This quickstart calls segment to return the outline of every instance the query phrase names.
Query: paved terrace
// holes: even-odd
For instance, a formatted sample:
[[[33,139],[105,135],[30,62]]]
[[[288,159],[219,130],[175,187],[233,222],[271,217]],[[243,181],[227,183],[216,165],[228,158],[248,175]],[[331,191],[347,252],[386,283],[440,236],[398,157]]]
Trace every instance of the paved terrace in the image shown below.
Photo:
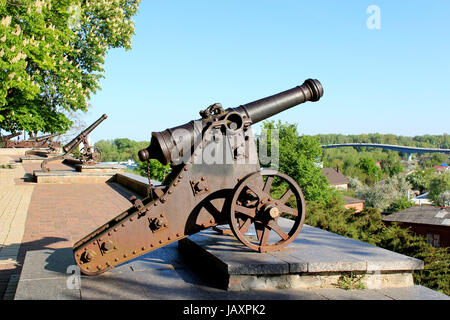
[[[446,299],[449,298],[422,286],[376,290],[346,290],[332,288],[318,289],[272,290],[255,290],[243,292],[230,292],[212,287],[205,283],[187,267],[180,256],[175,244],[150,253],[142,261],[130,262],[101,277],[83,277],[82,282],[83,294],[78,290],[66,290],[68,275],[65,269],[58,270],[71,256],[71,247],[77,241],[100,225],[116,216],[130,206],[128,199],[132,193],[115,183],[91,184],[76,185],[34,184],[28,180],[33,170],[39,169],[39,164],[25,164],[17,163],[16,169],[0,169],[0,297],[6,299],[69,299],[274,299],[324,300],[357,299],[371,300],[376,299]],[[127,284],[131,276],[140,285],[126,286],[127,290],[122,290],[120,278],[122,274]],[[18,155],[0,156],[0,164],[19,159]],[[22,296],[15,296],[20,274],[21,281],[25,286],[21,292]],[[70,168],[61,164],[52,164],[53,170]],[[109,282],[104,280],[109,277],[115,278]],[[23,269],[25,258],[28,262]],[[127,276],[132,270],[134,275]],[[151,264],[142,265],[143,261]],[[37,291],[27,292],[27,289]]]
[[[12,169],[0,169],[0,296],[4,299],[13,299],[18,279],[21,272],[25,256],[27,251],[47,249],[51,251],[60,248],[69,248],[77,241],[100,225],[119,214],[130,206],[128,199],[132,194],[117,184],[79,184],[67,185],[47,184],[39,185],[29,181],[34,170],[40,170],[40,164],[36,163],[25,164],[17,163],[16,168]],[[20,155],[0,155],[0,164],[6,164],[19,159]],[[63,164],[51,163],[49,167],[53,170],[76,170]]]

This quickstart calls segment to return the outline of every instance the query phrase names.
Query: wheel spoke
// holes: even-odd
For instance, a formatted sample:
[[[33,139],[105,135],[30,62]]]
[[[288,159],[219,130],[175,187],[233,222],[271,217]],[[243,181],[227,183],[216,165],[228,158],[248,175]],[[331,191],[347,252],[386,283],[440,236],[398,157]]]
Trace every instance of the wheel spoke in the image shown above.
[[[269,196],[271,195],[269,194],[268,194],[261,190],[261,188],[252,181],[252,182],[247,183],[247,187],[253,192],[257,195],[260,200]]]
[[[255,212],[256,210],[254,207],[253,209],[245,207],[246,206],[238,205],[236,203],[235,209],[236,211],[245,215],[254,218],[256,214]]]
[[[294,216],[298,216],[298,212],[297,210],[290,207],[284,204],[278,204],[277,207],[282,213],[287,213]]]
[[[286,203],[293,193],[291,189],[288,189],[278,201],[279,202],[280,202],[284,204]]]
[[[287,240],[289,237],[289,236],[274,220],[270,220],[268,224],[270,228],[278,234],[283,240]]]
[[[252,220],[249,218],[247,218],[247,219],[244,223],[239,226],[239,231],[243,234],[245,234],[248,230],[251,224]]]
[[[262,235],[260,241],[260,246],[263,246],[267,244],[267,242],[269,235],[270,231],[267,227],[263,227]]]
[[[270,191],[273,181],[274,177],[272,176],[268,176],[264,186],[263,188],[263,192],[264,192],[270,195]]]
[[[257,237],[257,240],[260,241],[261,241],[264,230],[264,225],[263,225],[259,222],[255,222],[254,224]]]

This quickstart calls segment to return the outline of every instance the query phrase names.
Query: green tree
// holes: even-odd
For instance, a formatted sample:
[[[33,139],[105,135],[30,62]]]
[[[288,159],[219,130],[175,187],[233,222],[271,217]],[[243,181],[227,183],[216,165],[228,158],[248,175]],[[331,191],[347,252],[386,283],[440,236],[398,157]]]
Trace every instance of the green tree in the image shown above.
[[[448,160],[448,155],[444,154],[442,154],[434,153],[431,158],[431,165],[434,166],[438,166],[442,164],[442,163],[446,163]]]
[[[439,195],[440,194],[446,191],[450,191],[450,172],[447,171],[440,174],[433,178],[432,179],[430,183],[429,196],[431,200],[435,201]]]
[[[331,198],[332,194],[329,184],[320,167],[316,166],[316,161],[322,157],[322,149],[318,140],[310,136],[299,136],[296,124],[282,124],[280,120],[276,123],[272,121],[265,121],[262,128],[267,132],[269,137],[271,137],[270,130],[277,130],[279,139],[278,143],[279,153],[279,170],[284,173],[292,177],[298,183],[301,188],[306,200],[317,201],[327,201]],[[272,143],[269,138],[269,143]]]
[[[366,174],[380,181],[382,177],[382,173],[380,169],[376,164],[375,160],[373,158],[367,157],[361,157],[357,166],[357,167],[364,171]]]
[[[411,207],[415,205],[405,197],[401,197],[403,198],[399,198],[393,201],[386,210],[386,212],[391,213],[393,213],[401,211]]]
[[[163,165],[158,161],[154,159],[150,159],[150,163],[138,161],[138,167],[136,170],[141,176],[148,177],[148,172],[149,172],[151,179],[156,181],[163,182],[168,173],[170,169],[170,165]]]
[[[119,156],[119,153],[115,144],[113,140],[101,140],[95,143],[96,148],[97,147],[101,150],[103,157],[103,161],[106,162],[113,162],[122,161]]]
[[[386,160],[382,162],[382,166],[383,170],[384,171],[390,176],[388,177],[392,177],[402,172],[404,169],[403,165],[401,163],[400,158],[397,153],[391,152],[389,152]]]
[[[66,132],[72,123],[65,115],[64,111],[86,110],[88,98],[100,88],[99,81],[103,76],[103,66],[107,51],[111,48],[131,49],[131,38],[134,33],[133,16],[137,13],[139,0],[56,0],[52,1],[34,0],[20,0],[12,1],[0,0],[0,85],[0,127],[7,131],[25,130],[29,132]]]
[[[355,196],[364,200],[366,205],[377,209],[381,211],[386,211],[393,202],[400,198],[407,198],[410,190],[410,185],[404,176],[400,175],[382,181],[370,187],[361,183],[358,183],[357,179],[350,180],[352,187],[355,186]]]
[[[436,199],[433,202],[434,205],[444,207],[450,207],[450,190],[446,190],[438,195]]]
[[[426,169],[422,170],[417,170],[407,176],[407,180],[411,185],[414,190],[419,190],[420,193],[422,193],[430,188],[430,183],[432,179],[436,176],[434,169]]]

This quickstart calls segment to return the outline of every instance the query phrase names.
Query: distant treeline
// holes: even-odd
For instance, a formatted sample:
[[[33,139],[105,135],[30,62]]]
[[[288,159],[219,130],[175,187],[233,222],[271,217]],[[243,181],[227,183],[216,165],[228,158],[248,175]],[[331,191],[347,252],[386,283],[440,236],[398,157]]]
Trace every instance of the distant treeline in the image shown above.
[[[427,135],[408,137],[410,136],[399,136],[392,134],[369,133],[369,134],[350,135],[336,134],[320,134],[313,136],[317,138],[322,145],[349,143],[370,143],[385,144],[409,146],[419,147],[438,148],[450,149],[450,137],[448,134],[438,135]]]
[[[131,140],[127,138],[119,138],[112,140],[101,140],[94,144],[103,152],[103,161],[107,162],[126,161],[130,159],[138,163],[138,154],[137,156],[139,150],[147,147],[149,143],[148,141],[143,141],[139,142]]]

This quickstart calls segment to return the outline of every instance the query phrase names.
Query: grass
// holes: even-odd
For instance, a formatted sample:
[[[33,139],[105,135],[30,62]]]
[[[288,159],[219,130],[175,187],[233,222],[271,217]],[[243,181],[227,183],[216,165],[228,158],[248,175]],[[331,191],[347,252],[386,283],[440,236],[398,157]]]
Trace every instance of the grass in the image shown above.
[[[342,274],[338,280],[337,287],[346,290],[365,289],[367,288],[365,284],[361,281],[363,280],[365,276],[364,274],[359,276],[354,274],[351,272],[348,274]]]

